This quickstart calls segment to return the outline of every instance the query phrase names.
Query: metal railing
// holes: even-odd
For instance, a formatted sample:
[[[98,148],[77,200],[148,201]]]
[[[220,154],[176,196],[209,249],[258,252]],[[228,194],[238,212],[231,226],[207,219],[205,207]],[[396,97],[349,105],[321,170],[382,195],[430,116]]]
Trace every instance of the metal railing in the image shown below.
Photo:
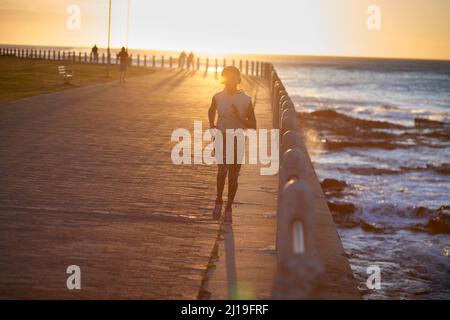
[[[64,61],[72,63],[97,64],[107,64],[108,60],[107,53],[103,52],[95,56],[91,53],[79,51],[67,50],[50,50],[27,48],[22,48],[2,47],[0,50],[0,55],[8,55],[20,58],[33,59],[42,59],[56,61]],[[184,62],[182,67],[186,69],[199,70],[203,70],[213,72],[218,72],[226,66],[231,65],[238,67],[243,75],[253,76],[268,79],[269,75],[270,64],[262,61],[235,59],[202,58],[198,57],[194,59],[193,63],[188,66]],[[178,58],[162,55],[161,56],[142,54],[130,54],[129,59],[129,64],[133,66],[155,68],[180,68]],[[111,64],[117,64],[120,62],[115,55],[110,55]]]

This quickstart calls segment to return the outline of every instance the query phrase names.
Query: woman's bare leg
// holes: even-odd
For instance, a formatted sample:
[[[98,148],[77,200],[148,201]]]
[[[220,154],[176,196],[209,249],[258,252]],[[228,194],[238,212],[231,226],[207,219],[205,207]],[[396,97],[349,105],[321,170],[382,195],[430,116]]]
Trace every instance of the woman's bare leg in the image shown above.
[[[226,212],[231,211],[232,211],[232,205],[234,201],[235,196],[237,192],[238,186],[238,179],[241,166],[240,164],[232,164],[234,165],[229,165],[228,182],[228,198],[226,208]]]
[[[227,175],[227,171],[228,171],[227,165],[223,164],[219,164],[218,166],[217,179],[217,193],[216,204],[222,204],[223,202],[223,192]]]

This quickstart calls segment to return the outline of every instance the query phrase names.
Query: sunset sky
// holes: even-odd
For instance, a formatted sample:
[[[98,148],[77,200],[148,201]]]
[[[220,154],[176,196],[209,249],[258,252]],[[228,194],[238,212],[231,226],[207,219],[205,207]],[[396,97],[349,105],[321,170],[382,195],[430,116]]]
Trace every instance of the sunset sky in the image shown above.
[[[330,55],[412,58],[450,59],[450,0],[221,0],[179,0],[167,1],[131,0],[131,9],[129,35],[129,48],[172,50],[192,50],[205,53],[262,53]],[[91,46],[95,43],[105,47],[107,39],[107,24],[108,0],[0,0],[0,44],[56,45],[61,46]],[[112,0],[113,9],[112,20],[112,47],[118,47],[126,43],[126,21],[128,0]],[[368,30],[366,23],[368,16],[365,10],[373,4],[381,8],[381,30]],[[74,4],[81,8],[81,29],[69,30],[65,24],[68,18],[67,7]]]

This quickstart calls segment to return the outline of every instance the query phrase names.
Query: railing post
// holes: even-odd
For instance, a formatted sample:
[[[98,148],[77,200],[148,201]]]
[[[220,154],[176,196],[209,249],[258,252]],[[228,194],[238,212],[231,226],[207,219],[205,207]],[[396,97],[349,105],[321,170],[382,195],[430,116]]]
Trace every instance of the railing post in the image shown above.
[[[288,130],[281,136],[280,143],[280,149],[279,147],[280,154],[280,158],[278,159],[282,159],[283,156],[288,150],[293,149],[299,149],[302,147],[301,140],[301,136],[298,130]],[[285,184],[288,181],[281,180],[281,175],[280,177],[280,186]]]
[[[288,109],[283,113],[281,121],[281,127],[280,134],[282,137],[284,133],[290,130],[297,130],[297,122],[296,115],[295,111],[293,111]]]
[[[161,61],[161,68],[164,68],[164,56],[163,54]]]
[[[154,54],[152,57],[152,67],[155,68],[156,66],[156,57]]]
[[[245,65],[245,74],[248,75],[249,73],[249,64],[248,60],[246,60]]]
[[[218,70],[218,60],[216,57],[215,62],[215,71],[217,74]]]
[[[84,52],[84,63],[87,63],[87,54],[88,53]]]
[[[169,58],[169,68],[172,68],[173,66],[173,59],[171,55]]]
[[[206,62],[205,71],[206,73],[209,69],[209,58],[206,58]]]
[[[260,73],[259,75],[260,67],[260,63],[258,60],[256,63],[256,76],[259,77]]]
[[[201,58],[197,57],[197,70],[201,69],[200,68],[200,59]]]
[[[140,64],[140,56],[138,53],[137,58],[137,65],[139,68]]]
[[[280,100],[281,96],[280,94],[283,89],[284,91],[284,88],[280,81],[276,81],[274,88],[272,103],[273,113],[273,128],[277,129],[279,128],[280,116]]]
[[[147,67],[147,55],[144,55],[144,67]]]
[[[242,67],[243,69],[243,64],[242,59],[240,59],[239,64],[239,69],[241,72],[242,74],[243,70]]]
[[[105,53],[102,53],[102,64],[105,64]]]
[[[223,59],[223,67],[221,68],[225,69],[226,65],[226,59]]]

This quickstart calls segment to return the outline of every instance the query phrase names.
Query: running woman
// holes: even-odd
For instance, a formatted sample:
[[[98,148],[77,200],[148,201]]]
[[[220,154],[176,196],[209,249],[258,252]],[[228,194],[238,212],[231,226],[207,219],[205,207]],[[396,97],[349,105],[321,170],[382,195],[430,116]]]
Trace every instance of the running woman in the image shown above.
[[[234,161],[226,161],[226,129],[256,129],[256,120],[251,97],[238,88],[241,81],[241,75],[239,69],[233,66],[227,66],[222,72],[222,82],[225,88],[213,96],[211,105],[208,114],[211,129],[217,129],[221,131],[223,138],[223,164],[218,163],[217,182],[217,196],[215,202],[215,206],[212,215],[214,219],[219,220],[222,212],[223,201],[222,197],[226,178],[228,174],[228,197],[225,209],[224,222],[230,224],[232,223],[232,206],[238,187],[238,178],[241,167],[240,161],[237,161],[237,141],[231,141],[227,143],[234,143]],[[215,123],[217,113],[217,125]]]

